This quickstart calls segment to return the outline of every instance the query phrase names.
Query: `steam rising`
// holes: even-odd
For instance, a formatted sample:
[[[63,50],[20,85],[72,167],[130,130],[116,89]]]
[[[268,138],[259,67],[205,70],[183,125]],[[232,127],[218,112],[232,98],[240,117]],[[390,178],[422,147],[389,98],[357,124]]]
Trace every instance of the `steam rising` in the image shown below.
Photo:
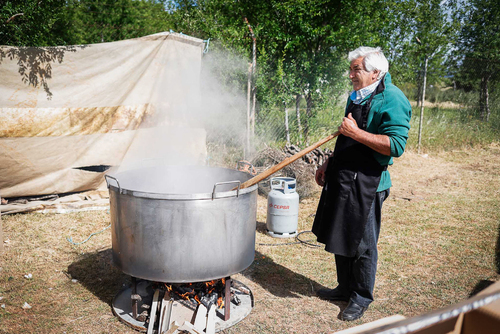
[[[240,147],[244,145],[246,130],[246,88],[240,84],[246,82],[248,64],[246,60],[231,54],[213,51],[201,56],[197,53],[196,57],[183,55],[184,50],[176,50],[163,69],[162,80],[156,84],[148,115],[137,132],[116,174],[133,169],[139,169],[157,166],[175,166],[207,165],[209,158],[207,150],[207,141],[223,147],[227,143]],[[189,184],[188,189],[195,190],[193,186]],[[204,186],[203,192],[209,188]],[[227,181],[221,176],[221,181]]]

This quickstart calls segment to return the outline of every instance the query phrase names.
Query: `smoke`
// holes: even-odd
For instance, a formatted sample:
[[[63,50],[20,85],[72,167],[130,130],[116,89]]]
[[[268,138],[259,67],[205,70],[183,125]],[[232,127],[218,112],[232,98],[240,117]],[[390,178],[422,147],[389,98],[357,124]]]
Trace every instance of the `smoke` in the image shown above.
[[[137,132],[122,162],[119,171],[162,165],[214,165],[215,155],[220,155],[229,147],[242,150],[246,136],[246,82],[248,67],[248,61],[232,52],[213,50],[202,56],[178,42],[169,44],[170,51],[155,85],[150,109],[141,127]]]
[[[246,112],[247,106],[246,95],[246,82],[248,63],[245,59],[235,54],[228,51],[221,51],[215,50],[205,55],[202,62],[200,96],[202,100],[199,118],[203,122],[203,126],[208,132],[209,140],[219,143],[231,143],[242,146],[246,136]]]

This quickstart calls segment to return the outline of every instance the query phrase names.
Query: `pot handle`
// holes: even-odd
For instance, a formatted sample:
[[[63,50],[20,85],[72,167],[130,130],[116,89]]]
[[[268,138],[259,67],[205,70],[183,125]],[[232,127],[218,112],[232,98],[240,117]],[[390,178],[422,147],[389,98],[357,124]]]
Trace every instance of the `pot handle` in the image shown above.
[[[242,181],[236,180],[237,181],[233,181],[221,182],[215,183],[212,194],[212,200],[214,200],[215,196],[215,191],[217,186],[225,184],[229,184],[238,183],[238,185],[236,189],[237,193],[236,193],[238,198],[239,197],[239,193],[241,182]]]
[[[118,187],[120,195],[122,193],[120,185],[117,179],[116,178],[106,174],[104,176],[107,184],[108,190],[110,186],[108,179],[108,178],[113,179],[116,183]]]

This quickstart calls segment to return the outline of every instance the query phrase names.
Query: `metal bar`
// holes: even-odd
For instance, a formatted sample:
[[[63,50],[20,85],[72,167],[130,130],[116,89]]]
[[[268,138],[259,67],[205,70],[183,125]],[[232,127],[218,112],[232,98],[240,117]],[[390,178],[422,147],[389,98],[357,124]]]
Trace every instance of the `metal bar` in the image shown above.
[[[138,299],[136,298],[137,290],[137,282],[136,278],[132,276],[131,278],[132,282],[131,300],[132,306],[132,316],[134,320],[137,320],[138,307],[137,304]]]
[[[225,289],[224,312],[224,321],[228,321],[230,317],[230,313],[231,293],[230,289],[231,285],[231,277],[229,276],[225,278]]]

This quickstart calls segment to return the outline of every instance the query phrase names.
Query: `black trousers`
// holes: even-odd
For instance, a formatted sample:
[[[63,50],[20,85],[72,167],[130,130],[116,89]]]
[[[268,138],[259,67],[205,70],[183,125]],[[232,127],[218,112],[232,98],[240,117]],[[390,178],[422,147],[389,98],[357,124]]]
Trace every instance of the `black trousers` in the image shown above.
[[[377,193],[370,209],[364,233],[356,254],[354,257],[347,257],[339,255],[335,255],[338,285],[339,289],[354,302],[360,306],[367,307],[374,300],[373,295],[378,256],[377,245],[381,224],[381,211],[383,202],[389,195],[389,190],[385,190]]]

